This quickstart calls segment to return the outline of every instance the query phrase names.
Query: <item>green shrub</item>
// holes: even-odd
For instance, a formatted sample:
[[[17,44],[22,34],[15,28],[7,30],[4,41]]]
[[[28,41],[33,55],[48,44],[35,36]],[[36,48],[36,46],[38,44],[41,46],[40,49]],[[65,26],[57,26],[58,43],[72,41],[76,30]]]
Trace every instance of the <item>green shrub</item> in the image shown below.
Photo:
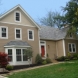
[[[42,58],[38,53],[35,60],[36,65],[37,64],[42,64]]]
[[[74,53],[73,58],[78,58],[78,55],[76,53],[75,55]]]
[[[60,56],[62,57],[59,57],[55,60],[60,61],[65,61],[66,56],[65,58],[65,56]]]
[[[42,61],[43,66],[44,65],[47,64],[46,60]]]
[[[13,70],[13,66],[9,65],[8,66],[7,64],[6,69],[10,71],[11,70]]]
[[[48,63],[52,63],[51,59],[50,58],[46,58],[46,62]]]
[[[78,58],[76,57],[74,57],[73,60],[77,60]]]

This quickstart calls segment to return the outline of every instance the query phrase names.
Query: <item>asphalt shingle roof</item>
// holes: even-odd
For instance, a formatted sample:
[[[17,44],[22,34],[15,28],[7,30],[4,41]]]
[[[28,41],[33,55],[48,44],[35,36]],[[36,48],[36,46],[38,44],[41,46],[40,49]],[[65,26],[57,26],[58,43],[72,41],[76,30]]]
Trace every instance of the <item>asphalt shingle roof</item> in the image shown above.
[[[5,46],[31,46],[25,41],[18,41],[14,40],[16,41],[11,41],[6,44]]]
[[[70,28],[68,27],[67,27],[60,29],[52,27],[46,26],[40,26],[41,28],[40,33],[39,31],[40,35],[40,39],[55,40],[57,40],[64,39],[66,37],[68,29]]]

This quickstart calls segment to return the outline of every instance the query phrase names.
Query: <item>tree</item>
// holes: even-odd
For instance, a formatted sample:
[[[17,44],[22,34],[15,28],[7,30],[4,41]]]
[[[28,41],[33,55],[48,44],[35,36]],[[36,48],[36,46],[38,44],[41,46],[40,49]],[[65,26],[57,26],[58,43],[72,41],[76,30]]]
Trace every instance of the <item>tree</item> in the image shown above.
[[[78,0],[71,0],[65,5],[67,6],[63,7],[63,11],[65,12],[64,20],[65,18],[65,24],[68,24],[71,28],[72,30],[74,27],[74,32],[77,32],[78,30]]]
[[[27,48],[27,50],[26,48],[24,52],[25,54],[27,59],[29,59],[28,62],[29,60],[29,64],[30,66],[30,61],[33,56],[32,55],[33,53],[32,48]]]
[[[8,55],[6,53],[2,52],[0,52],[0,65],[3,69],[4,68],[7,66],[9,59],[8,60]]]
[[[46,16],[41,18],[42,19],[38,19],[40,20],[40,24],[43,25],[47,26],[56,27],[60,28],[62,26],[60,26],[62,23],[61,19],[62,21],[62,16],[59,14],[61,13],[49,11]]]

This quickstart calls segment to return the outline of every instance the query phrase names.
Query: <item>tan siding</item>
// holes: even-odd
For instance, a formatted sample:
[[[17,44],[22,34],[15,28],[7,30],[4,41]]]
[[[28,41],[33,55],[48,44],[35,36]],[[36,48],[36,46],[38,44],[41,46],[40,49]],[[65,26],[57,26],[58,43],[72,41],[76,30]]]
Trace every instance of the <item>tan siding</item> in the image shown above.
[[[26,25],[35,26],[35,24],[27,17],[29,16],[25,16],[27,15],[23,13],[20,9],[17,9],[15,10],[6,16],[4,18],[0,19],[0,21],[5,22],[14,23]],[[15,12],[17,11],[21,12],[21,22],[15,22]],[[7,19],[8,19],[8,20],[7,21]]]
[[[58,57],[63,56],[64,56],[63,47],[63,40],[58,40],[60,41],[57,41],[56,45],[57,43],[57,53],[58,51],[57,55]]]
[[[66,54],[67,56],[69,52],[68,47],[68,43],[75,43],[76,45],[76,53],[78,53],[78,40],[67,39],[66,38],[65,43]],[[75,53],[70,53],[73,54]]]
[[[55,58],[56,52],[56,42],[55,41],[43,40],[46,41],[46,56],[48,53],[48,57],[52,60],[56,59]]]
[[[8,39],[0,39],[0,51],[4,51],[4,45],[9,42],[13,40],[15,40],[15,28],[21,28],[22,30],[22,40],[28,42],[31,46],[33,50],[33,63],[35,60],[36,54],[40,53],[39,52],[39,41],[38,32],[38,28],[36,27],[29,27],[23,26],[19,26],[8,24],[1,24],[0,22],[0,26],[4,26],[8,27]],[[31,29],[34,30],[34,41],[30,41],[28,40],[28,36],[27,29]]]

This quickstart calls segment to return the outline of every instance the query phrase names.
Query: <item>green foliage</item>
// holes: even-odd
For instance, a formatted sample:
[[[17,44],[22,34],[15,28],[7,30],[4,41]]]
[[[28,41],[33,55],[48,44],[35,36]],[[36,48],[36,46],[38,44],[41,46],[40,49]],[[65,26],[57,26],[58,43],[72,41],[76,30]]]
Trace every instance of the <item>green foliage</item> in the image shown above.
[[[29,60],[30,59],[34,56],[32,56],[33,54],[32,48],[28,48],[24,50],[24,52]]]
[[[48,61],[44,60],[42,62],[43,65],[47,64],[47,62]]]
[[[72,30],[70,29],[71,32],[77,32],[78,31],[78,1],[77,0],[70,0],[69,2],[68,1],[65,7],[63,7],[63,10],[65,13],[64,19],[65,19],[65,24],[68,24],[72,28]],[[76,28],[75,30],[74,28]],[[74,30],[73,29],[74,29]]]
[[[48,63],[52,63],[51,59],[50,58],[46,58],[46,62]]]
[[[55,60],[60,61],[65,61],[66,57],[64,56],[60,56],[62,57],[59,57]]]
[[[35,60],[36,65],[37,64],[42,64],[42,58],[38,53]]]
[[[7,64],[6,69],[10,71],[11,70],[13,70],[13,66],[9,65],[8,66]]]

